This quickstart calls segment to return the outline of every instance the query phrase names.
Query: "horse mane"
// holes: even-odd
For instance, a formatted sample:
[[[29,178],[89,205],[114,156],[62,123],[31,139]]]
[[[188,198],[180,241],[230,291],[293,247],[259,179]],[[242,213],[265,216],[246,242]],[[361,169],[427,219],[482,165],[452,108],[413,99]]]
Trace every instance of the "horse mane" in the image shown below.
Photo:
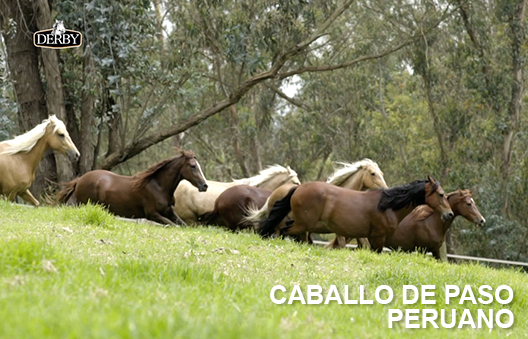
[[[249,178],[234,180],[232,180],[238,184],[243,184],[255,187],[271,179],[275,176],[279,174],[287,174],[290,179],[298,174],[292,169],[288,166],[287,168],[276,164],[274,166],[269,166],[265,169],[260,171],[259,174]]]
[[[361,169],[363,169],[369,166],[374,166],[379,171],[379,165],[370,159],[366,158],[359,161],[353,163],[337,162],[336,163],[343,166],[335,171],[327,180],[326,182],[333,185],[340,186],[344,182],[351,176],[358,172]]]
[[[64,123],[54,115],[51,115],[41,123],[29,131],[12,139],[1,142],[0,145],[4,145],[4,150],[0,152],[0,154],[14,154],[20,152],[27,152],[31,151],[36,144],[45,134],[47,126],[51,124],[54,127],[53,132],[54,134],[58,128],[62,127],[66,130]]]
[[[384,211],[388,209],[399,210],[411,204],[417,206],[425,204],[425,185],[429,180],[418,180],[404,185],[403,185],[381,190],[382,196],[378,204],[378,210]],[[439,184],[435,179],[435,184],[432,191],[435,191]]]
[[[190,151],[181,150],[181,154],[175,156],[161,161],[154,165],[148,168],[148,169],[133,176],[133,178],[135,181],[132,185],[134,189],[141,189],[145,187],[153,176],[159,171],[164,168],[171,163],[183,157],[188,159],[196,157],[195,156],[194,152]]]

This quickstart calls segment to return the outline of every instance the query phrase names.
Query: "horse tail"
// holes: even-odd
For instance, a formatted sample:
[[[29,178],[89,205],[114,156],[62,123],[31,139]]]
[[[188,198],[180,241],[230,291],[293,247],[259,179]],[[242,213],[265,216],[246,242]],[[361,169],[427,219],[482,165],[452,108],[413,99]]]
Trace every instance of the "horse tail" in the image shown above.
[[[256,225],[258,224],[260,220],[264,220],[267,217],[268,213],[268,208],[269,200],[269,196],[268,198],[262,207],[262,208],[258,209],[258,207],[254,205],[251,205],[246,208],[244,208],[244,212],[245,216],[243,217],[242,222],[248,225]]]
[[[285,197],[280,200],[276,201],[269,213],[268,217],[264,220],[260,221],[259,234],[262,236],[270,236],[274,232],[275,228],[288,214],[291,210],[291,197],[298,187],[296,186],[291,188]]]
[[[77,183],[79,179],[80,178],[77,178],[65,184],[63,184],[63,189],[59,191],[56,195],[55,200],[55,204],[66,203],[70,198],[74,192],[76,188]]]

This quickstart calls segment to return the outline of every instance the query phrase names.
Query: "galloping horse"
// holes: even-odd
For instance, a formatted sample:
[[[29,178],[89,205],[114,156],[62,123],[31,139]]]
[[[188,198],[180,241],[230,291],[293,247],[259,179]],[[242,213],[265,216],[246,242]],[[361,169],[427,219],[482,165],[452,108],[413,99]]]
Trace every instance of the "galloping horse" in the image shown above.
[[[339,162],[342,167],[337,170],[327,179],[327,183],[348,189],[361,191],[369,189],[380,189],[388,188],[384,178],[384,176],[377,163],[366,158],[351,164]],[[249,208],[247,214],[246,221],[255,225],[261,220],[266,219],[272,206],[279,200],[285,197],[293,185],[283,185],[275,190],[261,208],[257,210],[253,208]],[[333,248],[344,247],[349,240],[340,236],[336,236],[336,238],[330,243],[329,247]],[[368,239],[358,239],[358,243],[363,243],[366,247],[368,244]],[[307,234],[300,237],[303,240],[310,241],[311,237]],[[289,219],[291,220],[293,214],[289,213]],[[283,222],[278,228],[285,226]]]
[[[197,222],[201,216],[208,212],[213,211],[215,202],[218,196],[229,187],[243,184],[268,190],[272,190],[286,183],[300,184],[299,180],[295,171],[288,167],[286,168],[278,165],[274,165],[262,171],[258,175],[245,179],[235,180],[229,183],[209,181],[209,188],[206,193],[199,193],[198,190],[186,181],[181,182],[174,193],[175,199],[175,211],[185,222],[190,223]]]
[[[34,180],[37,167],[45,151],[49,149],[53,149],[69,157],[71,161],[75,161],[81,156],[71,139],[63,122],[53,114],[31,130],[24,134],[18,136],[11,140],[0,142],[0,195],[5,195],[13,202],[18,195],[26,201],[36,206],[41,205],[33,196],[29,190],[29,188]]]
[[[194,152],[182,150],[180,155],[164,160],[144,171],[132,176],[124,176],[103,170],[97,170],[91,171],[65,185],[65,188],[58,193],[57,198],[58,203],[79,204],[84,204],[89,201],[103,205],[111,212],[122,217],[135,218],[145,218],[163,224],[183,224],[181,220],[173,210],[174,200],[173,192],[182,179],[189,180],[201,193],[207,190],[208,184],[195,157]]]
[[[373,247],[378,250],[383,247],[386,237],[394,233],[399,223],[406,216],[417,206],[425,203],[441,215],[443,220],[450,220],[454,215],[441,187],[435,179],[428,176],[428,180],[416,181],[408,184],[387,189],[363,192],[346,189],[322,182],[312,182],[291,188],[286,197],[275,203],[267,219],[262,221],[259,233],[264,236],[268,236],[274,233],[276,227],[289,212],[293,212],[294,221],[280,232],[286,235],[296,235],[304,232],[323,233],[333,233],[349,238],[363,238],[368,237]]]
[[[199,218],[204,225],[213,225],[224,226],[233,231],[246,228],[253,224],[245,220],[246,212],[249,208],[257,208],[263,205],[272,193],[272,191],[247,185],[237,185],[227,189],[219,195],[215,202],[213,211],[206,213]]]
[[[385,241],[385,246],[394,249],[399,249],[410,252],[417,249],[421,249],[432,252],[433,256],[438,259],[447,260],[445,253],[441,253],[442,244],[444,243],[445,235],[455,218],[459,215],[476,224],[482,226],[485,222],[475,203],[469,190],[458,190],[448,194],[447,199],[455,217],[447,221],[443,221],[440,215],[436,213],[427,205],[422,205],[417,207],[406,217],[401,221],[397,229],[393,235],[387,237]]]

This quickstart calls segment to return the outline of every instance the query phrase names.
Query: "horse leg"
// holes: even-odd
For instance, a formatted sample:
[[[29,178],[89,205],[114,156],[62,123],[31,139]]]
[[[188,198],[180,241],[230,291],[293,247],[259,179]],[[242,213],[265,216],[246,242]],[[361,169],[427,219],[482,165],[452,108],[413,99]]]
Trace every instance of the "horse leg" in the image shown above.
[[[336,235],[334,239],[327,245],[325,247],[329,249],[337,249],[346,247],[346,245],[348,242],[346,238],[342,236]]]
[[[155,212],[147,214],[146,217],[147,219],[155,222],[160,223],[164,225],[169,225],[173,226],[178,225],[170,219],[162,215],[156,211]]]
[[[18,194],[22,199],[32,204],[37,207],[40,205],[39,201],[36,199],[34,197],[28,189],[25,190],[25,191]]]
[[[168,217],[174,224],[178,225],[182,225],[186,226],[187,224],[178,216],[173,207],[174,206],[170,206],[167,213]]]
[[[356,239],[358,243],[358,247],[367,249],[371,249],[371,246],[369,241],[368,238],[359,238],[357,239]]]
[[[372,249],[376,251],[377,253],[381,253],[383,250],[383,249],[385,242],[385,236],[380,236],[376,237],[370,237],[370,242],[369,240]]]
[[[432,252],[433,256],[438,260],[442,262],[448,262],[447,254],[447,250],[445,240],[437,250],[433,251]]]

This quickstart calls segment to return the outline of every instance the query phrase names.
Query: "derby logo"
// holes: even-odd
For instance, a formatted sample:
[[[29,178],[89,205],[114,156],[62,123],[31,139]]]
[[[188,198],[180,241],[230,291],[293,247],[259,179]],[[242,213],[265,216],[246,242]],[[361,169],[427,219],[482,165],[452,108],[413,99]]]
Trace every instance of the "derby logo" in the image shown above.
[[[82,36],[80,32],[71,30],[67,30],[64,26],[63,21],[57,19],[54,24],[52,29],[38,31],[34,33],[34,44],[36,47],[47,48],[52,48],[61,49],[68,48],[77,47],[81,46],[82,42]]]

